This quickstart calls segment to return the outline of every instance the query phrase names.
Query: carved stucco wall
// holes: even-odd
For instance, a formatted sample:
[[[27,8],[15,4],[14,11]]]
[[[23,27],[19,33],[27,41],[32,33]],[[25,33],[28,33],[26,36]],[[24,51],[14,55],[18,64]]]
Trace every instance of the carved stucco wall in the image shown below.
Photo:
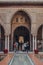
[[[0,11],[0,23],[4,29],[4,30],[6,34],[6,27],[5,20],[6,18],[5,13],[1,13]]]
[[[8,35],[11,33],[11,26],[12,18],[17,11],[21,10],[26,12],[30,18],[31,20],[31,33],[35,35],[37,34],[37,31],[40,25],[43,24],[43,6],[42,8],[40,7],[41,8],[35,7],[37,8],[33,7],[34,8],[28,7],[23,8],[25,7],[10,7],[8,8],[0,8],[0,24],[2,24],[2,26],[3,26],[5,30],[5,34]]]

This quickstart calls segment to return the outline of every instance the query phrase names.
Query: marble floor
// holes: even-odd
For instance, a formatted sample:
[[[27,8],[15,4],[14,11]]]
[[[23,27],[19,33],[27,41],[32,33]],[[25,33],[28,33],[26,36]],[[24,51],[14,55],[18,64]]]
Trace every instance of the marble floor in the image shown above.
[[[28,53],[29,56],[34,63],[36,65],[43,65],[43,62],[37,57],[36,56],[34,53]],[[13,53],[8,53],[10,54],[7,54],[5,58],[1,61],[0,60],[0,65],[8,65],[10,61],[14,55]],[[21,57],[19,57],[19,61],[20,61]],[[22,63],[24,60],[26,59],[23,60],[22,59]],[[17,60],[18,58],[14,59]],[[23,55],[22,58],[23,59]],[[20,63],[19,65],[21,65]],[[42,55],[43,55],[43,54],[42,53]],[[28,63],[27,62],[27,64],[28,64]]]
[[[43,62],[35,55],[37,54],[31,53],[33,54],[28,54],[33,61],[35,65],[43,65]],[[43,55],[43,54],[42,53],[42,55]],[[39,56],[39,55],[38,54],[38,56]]]
[[[16,53],[10,62],[9,65],[34,65],[32,61],[28,55],[26,52],[26,54],[24,53]]]

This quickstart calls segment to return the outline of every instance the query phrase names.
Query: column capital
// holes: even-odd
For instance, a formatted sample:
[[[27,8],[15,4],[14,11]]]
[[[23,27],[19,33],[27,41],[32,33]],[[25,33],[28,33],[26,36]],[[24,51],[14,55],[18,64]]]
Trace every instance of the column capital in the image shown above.
[[[37,34],[36,33],[32,33],[33,36],[37,36]]]
[[[5,34],[5,36],[10,36],[6,34]]]

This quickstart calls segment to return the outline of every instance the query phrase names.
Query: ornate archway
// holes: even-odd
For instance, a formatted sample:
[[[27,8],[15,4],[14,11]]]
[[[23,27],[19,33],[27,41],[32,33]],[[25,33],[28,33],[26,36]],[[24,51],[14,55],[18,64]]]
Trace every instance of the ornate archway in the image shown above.
[[[39,51],[43,51],[43,25],[41,25],[38,30],[37,35],[37,47]]]
[[[11,50],[13,50],[13,46],[12,45],[13,45],[14,41],[17,41],[18,40],[18,38],[16,38],[17,37],[21,35],[22,36],[23,35],[25,39],[23,39],[27,41],[27,40],[30,40],[31,37],[31,20],[30,20],[30,17],[28,16],[28,14],[23,11],[17,11],[14,16],[13,15],[12,22],[11,22],[11,46],[10,47],[11,47]],[[20,30],[24,28],[26,31],[24,32],[23,30]],[[19,34],[18,30],[21,31]],[[18,35],[16,35],[16,33],[18,32]],[[14,33],[14,30],[15,30],[15,33]],[[15,40],[14,40],[14,37],[15,37]],[[24,26],[23,28],[22,26]],[[23,33],[21,34],[21,32]],[[28,32],[30,33],[28,34]],[[26,34],[28,35],[26,36]],[[27,38],[29,38],[29,39],[27,39]],[[28,27],[28,30],[27,30]],[[15,34],[13,35],[13,34]],[[30,34],[30,36],[29,35]],[[20,26],[20,27],[19,26]],[[18,27],[18,28],[17,27]],[[26,28],[25,27],[26,27]],[[17,28],[17,29],[16,28]],[[23,31],[23,32],[22,32]],[[27,31],[27,32],[26,32]],[[25,37],[26,36],[26,37]],[[28,37],[29,36],[29,37]],[[26,38],[27,37],[27,38]],[[29,37],[30,37],[30,38]],[[27,39],[27,40],[26,39]],[[14,40],[14,41],[13,41]],[[29,42],[30,42],[30,41]]]
[[[3,27],[2,26],[1,24],[0,26],[0,51],[3,51],[5,48],[5,32]]]

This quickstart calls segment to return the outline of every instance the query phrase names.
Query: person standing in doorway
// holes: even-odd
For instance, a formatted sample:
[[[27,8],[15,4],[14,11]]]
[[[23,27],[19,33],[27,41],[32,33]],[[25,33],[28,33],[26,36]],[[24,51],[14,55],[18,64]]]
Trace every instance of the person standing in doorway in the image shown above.
[[[14,43],[14,50],[16,53],[16,43]]]
[[[28,54],[29,46],[29,42],[27,41],[26,47],[28,47],[26,49]]]

